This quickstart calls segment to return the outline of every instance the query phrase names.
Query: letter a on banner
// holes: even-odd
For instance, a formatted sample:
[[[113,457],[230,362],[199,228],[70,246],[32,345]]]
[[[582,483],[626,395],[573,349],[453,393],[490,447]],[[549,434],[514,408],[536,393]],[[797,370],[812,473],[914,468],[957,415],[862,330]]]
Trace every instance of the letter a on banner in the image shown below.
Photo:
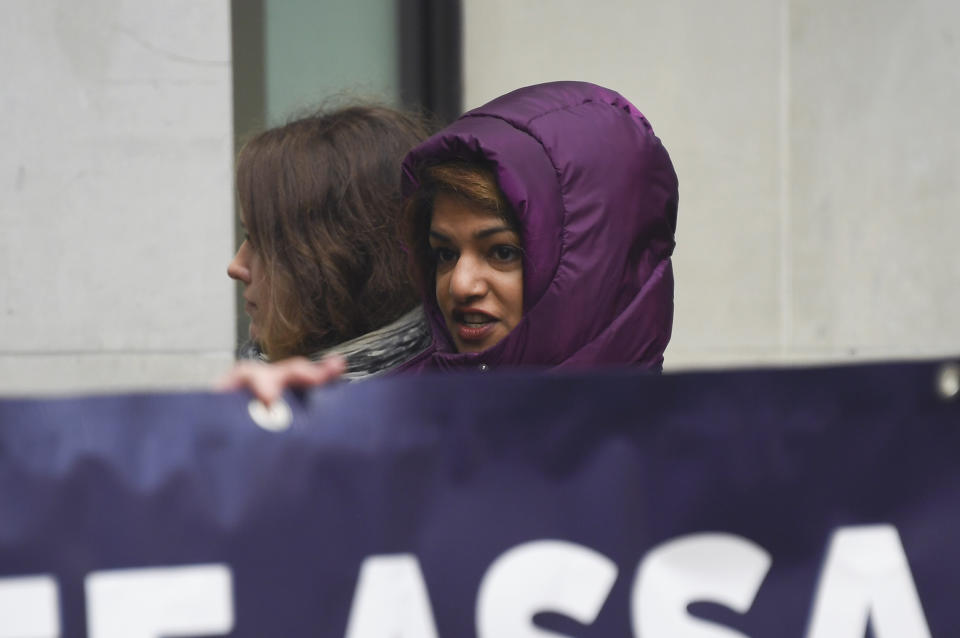
[[[816,594],[807,638],[863,638],[869,620],[876,638],[930,638],[930,633],[897,528],[888,525],[839,528],[832,537]]]
[[[410,554],[370,556],[362,564],[345,634],[346,638],[437,638],[437,632],[428,595],[419,562],[415,556]]]
[[[531,620],[537,612],[551,611],[566,615],[583,624],[592,624],[602,607],[617,576],[617,567],[609,558],[593,550],[571,542],[552,540],[543,540],[526,543],[513,548],[498,557],[488,569],[481,583],[477,601],[477,633],[479,638],[499,638],[507,636],[518,638],[559,637],[556,632],[538,629]]]
[[[690,535],[667,542],[651,550],[638,569],[632,595],[631,615],[634,634],[646,638],[745,638],[743,633],[688,615],[687,606],[694,602],[710,602],[722,604],[742,614],[749,610],[772,562],[768,552],[750,540],[730,534],[704,533]]]

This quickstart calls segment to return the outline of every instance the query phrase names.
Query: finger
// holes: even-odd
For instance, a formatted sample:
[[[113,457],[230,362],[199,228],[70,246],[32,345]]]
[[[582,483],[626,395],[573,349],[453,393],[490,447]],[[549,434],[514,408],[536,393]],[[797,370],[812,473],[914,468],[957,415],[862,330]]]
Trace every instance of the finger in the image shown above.
[[[251,367],[264,364],[246,361],[236,363],[225,373],[212,384],[215,391],[228,391],[240,389],[246,387],[246,380],[252,374]]]
[[[279,380],[283,382],[285,387],[307,387],[328,382],[342,375],[346,367],[346,362],[341,356],[335,355],[316,361],[311,361],[301,357],[291,358],[276,365],[275,371]]]
[[[268,405],[281,396],[287,388],[303,388],[321,386],[334,380],[342,375],[346,367],[346,363],[342,357],[337,356],[314,362],[301,357],[291,358],[272,365],[264,366],[265,369],[256,369],[254,374],[248,377],[248,387],[256,397]]]
[[[347,371],[347,361],[342,355],[334,354],[323,358],[318,362],[315,368],[315,373],[324,375],[324,381],[330,381],[340,377]]]
[[[256,370],[245,379],[245,385],[256,398],[269,405],[275,400],[281,397],[285,388],[292,387],[299,387],[307,381],[306,374],[309,368],[309,361],[302,357],[295,357],[272,364],[268,364]]]
[[[222,391],[245,389],[249,391],[259,400],[268,405],[280,397],[286,388],[303,388],[324,385],[342,376],[346,369],[346,362],[342,356],[334,355],[315,362],[302,357],[295,357],[271,364],[256,362],[241,362],[237,364],[215,383],[215,389]]]

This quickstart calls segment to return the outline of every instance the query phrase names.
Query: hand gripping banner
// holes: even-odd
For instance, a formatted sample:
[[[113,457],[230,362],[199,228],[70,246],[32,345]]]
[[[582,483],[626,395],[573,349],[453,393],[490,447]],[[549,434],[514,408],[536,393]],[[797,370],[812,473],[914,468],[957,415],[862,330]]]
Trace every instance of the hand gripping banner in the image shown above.
[[[925,362],[808,369],[693,373],[655,376],[627,373],[581,375],[492,374],[401,377],[328,387],[286,399],[293,419],[255,422],[245,395],[179,394],[0,401],[0,638],[163,638],[175,636],[406,638],[602,637],[683,638],[947,638],[960,634],[960,370],[951,363]]]

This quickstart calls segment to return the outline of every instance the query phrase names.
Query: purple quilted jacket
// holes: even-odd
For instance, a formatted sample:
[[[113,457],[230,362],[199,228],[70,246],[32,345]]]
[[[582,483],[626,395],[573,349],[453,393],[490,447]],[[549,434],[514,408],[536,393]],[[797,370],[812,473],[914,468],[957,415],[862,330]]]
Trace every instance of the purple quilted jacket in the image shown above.
[[[517,214],[524,248],[524,317],[507,337],[484,352],[459,354],[454,349],[433,295],[424,302],[434,336],[434,348],[405,366],[410,370],[530,366],[565,369],[632,365],[659,370],[671,333],[673,310],[673,278],[671,265],[678,200],[678,180],[669,156],[644,116],[617,92],[584,82],[555,82],[518,89],[464,115],[407,154],[403,167],[405,196],[418,188],[417,173],[424,166],[451,160],[492,162],[501,188]],[[434,282],[421,282],[431,291]]]

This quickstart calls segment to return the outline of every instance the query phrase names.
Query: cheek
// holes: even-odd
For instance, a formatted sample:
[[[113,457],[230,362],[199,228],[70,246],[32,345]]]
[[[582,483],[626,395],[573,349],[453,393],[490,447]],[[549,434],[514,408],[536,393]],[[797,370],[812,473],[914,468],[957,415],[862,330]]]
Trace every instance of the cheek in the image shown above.
[[[251,261],[250,273],[251,279],[251,286],[255,286],[259,292],[258,295],[265,299],[268,297],[268,292],[271,288],[270,279],[263,263],[258,257]]]
[[[513,281],[512,296],[513,309],[518,318],[523,315],[523,281],[522,272],[517,273]]]
[[[435,294],[438,305],[442,308],[444,307],[444,303],[448,295],[449,288],[446,282],[447,275],[439,273],[435,275]]]
[[[262,281],[264,277],[262,268],[258,258],[249,259],[248,271],[250,272],[251,284],[261,285]]]
[[[511,328],[519,321],[523,313],[523,285],[522,272],[512,272],[510,273],[505,273],[500,285],[501,299],[506,313],[512,320]]]

